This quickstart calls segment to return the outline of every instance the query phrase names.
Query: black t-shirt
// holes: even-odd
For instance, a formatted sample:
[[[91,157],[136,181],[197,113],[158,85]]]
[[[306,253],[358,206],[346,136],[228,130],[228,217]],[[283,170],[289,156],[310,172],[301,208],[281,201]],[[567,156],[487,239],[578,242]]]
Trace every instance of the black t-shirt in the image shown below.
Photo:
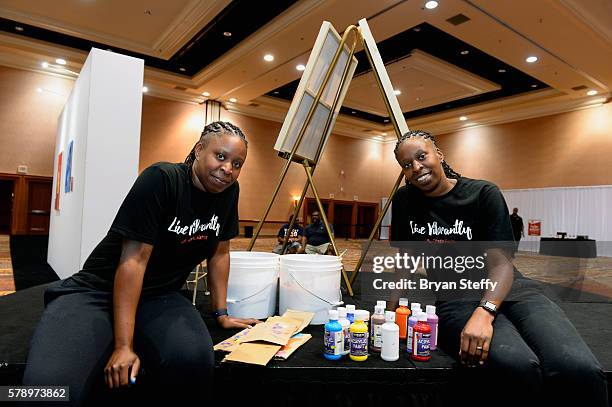
[[[87,259],[82,270],[72,277],[80,283],[100,290],[111,291],[122,248],[123,238],[154,245],[144,274],[143,294],[180,289],[195,266],[212,255],[219,241],[227,241],[239,233],[238,212],[239,187],[237,182],[218,194],[203,191],[193,186],[190,166],[184,164],[156,163],[144,170],[137,179],[124,200],[105,238],[100,242]]]
[[[410,185],[400,188],[394,197],[392,205],[392,213],[391,236],[393,241],[513,241],[513,235],[506,203],[501,192],[497,186],[487,181],[460,177],[454,187],[447,194],[437,197],[428,197],[415,187]]]
[[[311,224],[307,226],[304,232],[304,236],[306,237],[308,245],[317,246],[330,242],[330,239],[327,233],[324,223],[321,221],[317,224]],[[330,229],[333,234],[333,227],[330,223]]]

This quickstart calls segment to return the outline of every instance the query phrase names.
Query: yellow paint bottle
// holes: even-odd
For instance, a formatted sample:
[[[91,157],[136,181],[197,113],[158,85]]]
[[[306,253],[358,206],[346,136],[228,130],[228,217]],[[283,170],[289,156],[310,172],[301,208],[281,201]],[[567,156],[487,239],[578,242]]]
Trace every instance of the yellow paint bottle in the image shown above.
[[[351,324],[349,329],[350,335],[350,352],[349,356],[352,361],[365,361],[368,357],[368,335],[369,331],[368,327],[364,322],[367,313],[363,310],[355,310],[355,321]]]

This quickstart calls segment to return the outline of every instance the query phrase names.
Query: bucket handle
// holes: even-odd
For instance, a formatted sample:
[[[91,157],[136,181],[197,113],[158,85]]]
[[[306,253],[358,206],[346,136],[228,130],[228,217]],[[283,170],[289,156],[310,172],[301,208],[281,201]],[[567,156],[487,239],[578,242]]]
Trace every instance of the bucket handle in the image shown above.
[[[288,273],[295,281],[301,288],[320,300],[332,306],[339,306],[345,303],[342,300],[334,302],[331,302],[319,296],[303,286],[299,281],[294,275],[293,273],[289,272]],[[339,289],[340,299],[342,299],[342,293]]]
[[[265,286],[260,290],[253,294],[238,300],[232,299],[226,299],[226,302],[232,304],[236,304],[247,300],[258,295],[259,294],[271,287],[272,285],[277,284],[277,281],[274,282],[269,284]]]

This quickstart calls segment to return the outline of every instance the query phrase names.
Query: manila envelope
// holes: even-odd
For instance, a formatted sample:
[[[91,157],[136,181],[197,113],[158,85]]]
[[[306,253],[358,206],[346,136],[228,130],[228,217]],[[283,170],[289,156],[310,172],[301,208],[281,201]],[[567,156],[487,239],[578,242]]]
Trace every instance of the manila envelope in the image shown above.
[[[237,333],[231,337],[215,345],[213,349],[216,351],[231,352],[237,348],[239,344],[241,339],[246,336],[251,328],[245,328],[245,329]]]
[[[288,318],[278,317],[271,317],[264,323],[258,324],[252,327],[247,334],[239,341],[242,343],[259,341],[272,343],[278,345],[286,345],[290,338],[297,330],[300,325],[300,321]]]
[[[286,317],[299,320],[302,322],[297,332],[301,332],[306,326],[308,326],[314,317],[315,314],[311,312],[299,311],[295,310],[287,309],[283,316]]]
[[[231,361],[264,366],[268,363],[281,348],[281,346],[264,343],[241,343],[235,350],[224,358],[223,362]]]
[[[274,357],[276,359],[280,359],[285,360],[293,353],[302,345],[310,339],[311,339],[312,335],[308,334],[298,333],[291,338],[289,342],[278,351]]]

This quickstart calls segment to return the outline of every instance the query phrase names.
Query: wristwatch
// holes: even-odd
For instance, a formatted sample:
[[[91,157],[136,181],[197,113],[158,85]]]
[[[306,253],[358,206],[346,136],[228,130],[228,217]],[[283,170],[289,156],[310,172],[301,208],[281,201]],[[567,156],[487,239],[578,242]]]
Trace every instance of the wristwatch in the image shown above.
[[[211,316],[215,319],[216,319],[221,316],[227,316],[228,314],[227,309],[217,309],[211,313]]]
[[[485,300],[481,300],[479,304],[479,307],[483,308],[494,316],[496,316],[498,312],[498,310],[497,305],[492,302]]]

